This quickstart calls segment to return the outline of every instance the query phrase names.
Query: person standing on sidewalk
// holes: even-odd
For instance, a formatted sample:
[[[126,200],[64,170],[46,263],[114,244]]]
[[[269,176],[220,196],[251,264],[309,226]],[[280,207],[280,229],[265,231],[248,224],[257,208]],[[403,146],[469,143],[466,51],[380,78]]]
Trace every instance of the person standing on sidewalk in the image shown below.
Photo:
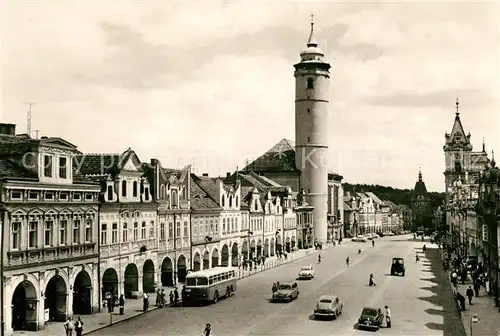
[[[65,332],[66,332],[66,336],[72,336],[72,335],[75,325],[73,321],[71,315],[66,321],[64,324]]]
[[[468,297],[469,305],[472,305],[472,297],[474,296],[474,292],[471,286],[469,286],[466,291],[466,296]]]
[[[147,312],[149,303],[148,298],[149,300],[147,293],[144,293],[143,298],[143,311],[144,313]]]
[[[474,282],[474,288],[475,296],[478,297],[479,297],[479,291],[481,286],[480,281],[479,279]]]
[[[391,312],[388,306],[386,304],[385,308],[385,312],[386,322],[387,328],[391,328]]]
[[[174,306],[178,307],[176,306],[178,306],[179,297],[179,293],[177,287],[175,287],[174,290]]]
[[[207,323],[202,336],[208,336],[212,335],[211,330],[211,325],[208,323]]]
[[[170,306],[173,306],[174,304],[174,294],[172,290],[169,294]]]
[[[452,283],[456,289],[457,287],[458,275],[456,271],[453,271],[451,275],[451,279]]]
[[[125,295],[121,294],[119,300],[119,314],[122,315],[124,314],[124,305],[125,303],[124,296]]]
[[[75,328],[76,336],[82,336],[83,330],[83,325],[84,325],[83,321],[82,321],[80,316],[79,316],[75,324]]]

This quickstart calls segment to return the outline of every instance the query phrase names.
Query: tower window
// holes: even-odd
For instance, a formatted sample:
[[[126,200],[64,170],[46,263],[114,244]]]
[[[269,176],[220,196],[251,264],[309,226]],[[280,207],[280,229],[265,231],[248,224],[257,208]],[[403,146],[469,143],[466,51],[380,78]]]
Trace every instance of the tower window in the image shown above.
[[[307,141],[310,142],[311,141],[310,137],[307,137]]]
[[[308,78],[307,81],[307,89],[313,89],[314,87],[314,85],[313,78]]]
[[[310,113],[310,109],[307,109],[307,113]]]

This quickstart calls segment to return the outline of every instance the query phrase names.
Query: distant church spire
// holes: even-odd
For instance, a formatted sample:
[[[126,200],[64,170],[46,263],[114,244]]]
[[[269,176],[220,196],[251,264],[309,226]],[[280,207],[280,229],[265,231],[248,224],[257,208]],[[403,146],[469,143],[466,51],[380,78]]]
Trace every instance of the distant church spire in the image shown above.
[[[317,47],[318,45],[315,39],[314,34],[314,14],[311,14],[311,28],[310,33],[307,44],[307,47]]]
[[[483,136],[482,147],[482,152],[485,153],[486,153],[485,144],[485,140]]]
[[[492,156],[491,163],[492,167],[495,167],[496,166],[495,155],[494,157],[494,152],[492,149]]]
[[[423,181],[422,177],[421,166],[419,166],[418,181],[418,182],[422,182]]]
[[[459,100],[460,99],[456,98],[456,116],[458,119],[459,115]]]

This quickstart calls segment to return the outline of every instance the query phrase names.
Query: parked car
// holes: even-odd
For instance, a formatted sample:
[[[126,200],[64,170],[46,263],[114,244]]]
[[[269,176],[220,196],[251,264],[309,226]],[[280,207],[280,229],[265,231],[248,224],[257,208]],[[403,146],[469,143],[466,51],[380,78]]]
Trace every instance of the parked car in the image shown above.
[[[368,239],[364,236],[358,236],[354,238],[352,238],[352,241],[357,242],[366,242],[367,240]]]
[[[302,266],[300,271],[299,272],[299,279],[310,279],[314,278],[315,274],[314,269],[312,265],[307,265],[309,266]]]
[[[383,237],[387,234],[382,232],[381,232],[377,232],[377,233],[379,237]]]
[[[314,310],[314,314],[315,318],[320,318],[325,317],[334,318],[336,319],[342,312],[343,307],[343,303],[337,296],[329,295],[321,295],[318,300],[316,306]]]
[[[393,275],[398,275],[405,276],[405,270],[404,259],[402,258],[394,257],[392,260],[391,270],[390,274]]]
[[[396,234],[393,232],[388,232],[383,234],[385,235],[383,236],[393,236]]]
[[[377,331],[381,326],[384,318],[384,314],[381,309],[370,307],[364,307],[358,319],[358,329],[367,329]]]
[[[273,292],[272,301],[275,302],[281,302],[285,301],[289,302],[297,298],[299,294],[298,286],[296,282],[292,281],[285,281],[287,282],[282,282],[278,287],[276,292],[274,294]]]

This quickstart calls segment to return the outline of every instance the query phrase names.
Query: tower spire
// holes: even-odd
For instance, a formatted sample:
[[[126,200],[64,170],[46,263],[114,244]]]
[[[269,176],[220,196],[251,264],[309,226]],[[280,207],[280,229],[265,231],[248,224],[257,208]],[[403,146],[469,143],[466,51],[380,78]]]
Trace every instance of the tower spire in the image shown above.
[[[310,21],[311,27],[310,34],[308,39],[307,46],[308,47],[317,47],[318,45],[315,39],[314,34],[314,14],[311,14],[311,23]]]
[[[492,150],[492,156],[491,163],[492,167],[495,167],[496,165],[496,163],[494,155],[494,150]]]
[[[459,114],[459,100],[457,96],[456,101],[456,115],[458,118]]]
[[[422,176],[421,165],[419,165],[418,181],[418,182],[422,182]]]
[[[482,152],[485,153],[486,153],[485,146],[485,140],[483,136],[482,147]]]

